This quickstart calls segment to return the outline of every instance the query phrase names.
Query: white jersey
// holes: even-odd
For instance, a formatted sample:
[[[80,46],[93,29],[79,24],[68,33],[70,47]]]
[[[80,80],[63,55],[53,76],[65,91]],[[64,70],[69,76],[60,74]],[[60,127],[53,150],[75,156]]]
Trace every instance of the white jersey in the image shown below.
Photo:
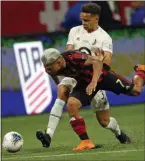
[[[81,26],[73,27],[70,31],[68,38],[67,45],[73,45],[75,50],[76,49],[82,51],[90,55],[94,56],[98,49],[99,49],[113,53],[112,50],[112,39],[106,31],[105,31],[99,26],[97,30],[93,32],[89,33],[84,29],[82,25]],[[91,102],[91,105],[94,111],[95,112],[109,109],[109,104],[105,91],[101,90],[97,92],[97,93],[94,97]],[[74,78],[68,78],[66,77],[61,81],[60,85],[62,84],[68,86],[72,92],[77,83],[75,80],[71,80]]]
[[[99,25],[98,29],[90,33],[87,32],[81,24],[80,26],[74,27],[71,29],[68,38],[67,45],[70,44],[74,46],[74,49],[80,50],[87,53],[88,54],[94,56],[94,53],[97,52],[98,49],[102,49],[103,51],[107,51],[112,53],[113,48],[112,45],[112,39],[106,31],[104,31]]]

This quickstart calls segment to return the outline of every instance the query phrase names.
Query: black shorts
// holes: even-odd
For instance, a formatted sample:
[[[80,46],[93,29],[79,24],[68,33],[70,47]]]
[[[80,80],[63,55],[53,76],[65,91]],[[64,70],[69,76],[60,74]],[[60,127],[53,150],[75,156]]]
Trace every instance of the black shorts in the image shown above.
[[[97,85],[96,90],[93,94],[89,96],[86,92],[86,90],[87,86],[89,85],[83,82],[78,82],[76,86],[73,90],[73,91],[70,95],[70,97],[74,97],[78,99],[79,99],[83,106],[90,105],[90,103],[92,99],[96,94],[99,90],[105,90],[110,91],[118,95],[122,93],[127,95],[131,95],[131,91],[133,87],[133,83],[127,80],[123,77],[119,75],[112,71],[110,71],[106,74],[108,75],[102,75],[102,79]]]

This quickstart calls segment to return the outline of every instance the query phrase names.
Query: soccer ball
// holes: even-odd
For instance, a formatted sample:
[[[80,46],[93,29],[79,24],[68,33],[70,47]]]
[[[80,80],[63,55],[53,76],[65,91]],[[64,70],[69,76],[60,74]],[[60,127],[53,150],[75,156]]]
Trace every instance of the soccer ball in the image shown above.
[[[4,136],[3,143],[2,145],[5,150],[12,153],[17,152],[23,147],[23,145],[24,141],[22,136],[18,133],[13,131],[9,132]]]

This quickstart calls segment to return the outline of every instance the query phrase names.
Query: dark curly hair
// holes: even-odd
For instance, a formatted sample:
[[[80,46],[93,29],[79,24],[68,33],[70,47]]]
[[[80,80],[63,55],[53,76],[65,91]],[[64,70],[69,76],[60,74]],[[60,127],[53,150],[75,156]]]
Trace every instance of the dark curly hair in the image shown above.
[[[98,4],[94,3],[86,3],[88,4],[84,4],[81,8],[81,12],[89,13],[98,15],[99,17],[101,10],[101,8]]]

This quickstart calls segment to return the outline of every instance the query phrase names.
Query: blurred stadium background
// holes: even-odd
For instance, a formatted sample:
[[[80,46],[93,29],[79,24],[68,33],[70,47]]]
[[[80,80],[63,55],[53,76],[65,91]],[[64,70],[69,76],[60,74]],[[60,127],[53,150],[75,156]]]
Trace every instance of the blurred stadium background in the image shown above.
[[[118,144],[111,134],[103,130],[92,116],[93,114],[89,107],[85,107],[81,114],[85,116],[90,136],[98,143],[103,143],[105,148],[98,153],[95,151],[88,153],[84,152],[74,156],[71,148],[79,141],[69,126],[68,117],[66,113],[56,132],[51,149],[42,149],[39,143],[35,138],[35,131],[40,128],[43,129],[47,126],[48,114],[55,100],[57,91],[56,86],[52,79],[50,77],[48,85],[51,89],[51,92],[47,94],[51,101],[41,111],[36,113],[42,115],[33,115],[34,113],[28,113],[26,109],[30,107],[26,107],[20,82],[14,50],[14,43],[34,42],[39,41],[43,44],[43,49],[53,47],[63,51],[66,43],[69,30],[73,27],[81,24],[79,17],[80,6],[88,1],[80,1],[56,1],[52,2],[44,1],[27,1],[23,2],[15,1],[1,1],[1,33],[2,75],[2,81],[1,90],[2,96],[1,109],[2,123],[2,136],[9,131],[17,131],[23,135],[25,141],[24,150],[17,155],[9,155],[3,151],[3,160],[8,160],[12,157],[12,160],[43,160],[47,159],[54,160],[120,160],[118,156],[122,156],[122,160],[143,160],[144,156],[143,150],[144,144],[144,115],[145,89],[143,89],[143,93],[137,97],[130,97],[122,95],[118,96],[110,92],[106,92],[112,108],[112,114],[119,120],[122,127],[133,137],[133,145],[125,146]],[[145,13],[144,9],[145,6],[143,1],[116,1],[112,2],[104,1],[93,1],[99,4],[102,8],[100,19],[100,26],[109,33],[113,40],[113,65],[112,69],[131,80],[134,73],[133,69],[134,65],[138,63],[145,64]],[[96,133],[93,132],[96,127]],[[122,154],[118,152],[122,150]]]

